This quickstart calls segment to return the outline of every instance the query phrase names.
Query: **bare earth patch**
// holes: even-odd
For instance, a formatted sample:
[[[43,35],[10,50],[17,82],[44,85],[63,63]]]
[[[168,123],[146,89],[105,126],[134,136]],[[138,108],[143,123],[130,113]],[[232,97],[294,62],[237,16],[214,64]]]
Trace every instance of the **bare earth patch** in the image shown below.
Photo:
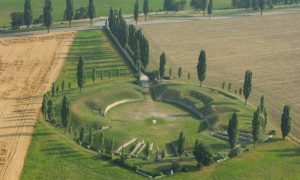
[[[73,39],[75,32],[59,33],[44,35],[0,40],[0,80],[1,84],[0,89],[0,179],[7,179],[11,180],[18,179],[22,171],[24,161],[31,138],[35,121],[39,111],[42,99],[42,95],[47,91],[58,76]]]
[[[142,27],[151,44],[151,59],[157,67],[159,63],[159,55],[163,51],[167,54],[168,62],[173,68],[173,75],[177,75],[177,68],[182,65],[184,74],[182,79],[187,80],[187,72],[192,73],[192,79],[196,82],[196,65],[200,49],[205,49],[207,54],[208,72],[205,84],[221,87],[222,81],[233,82],[232,92],[242,85],[245,71],[249,69],[253,71],[254,85],[254,93],[250,99],[251,103],[258,104],[258,100],[261,95],[266,95],[267,109],[272,117],[272,121],[279,127],[281,113],[284,104],[289,104],[292,106],[293,122],[293,134],[300,138],[300,124],[298,120],[300,117],[300,98],[299,94],[300,84],[300,22],[299,24],[300,13],[291,13],[289,14],[277,14],[265,16],[256,16],[224,19],[188,21],[190,22],[142,25]]]

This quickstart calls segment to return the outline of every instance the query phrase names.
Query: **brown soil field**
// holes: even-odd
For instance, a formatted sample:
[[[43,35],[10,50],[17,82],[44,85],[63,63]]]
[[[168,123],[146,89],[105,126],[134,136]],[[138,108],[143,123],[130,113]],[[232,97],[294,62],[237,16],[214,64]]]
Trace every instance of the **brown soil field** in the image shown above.
[[[68,33],[59,33],[10,39],[0,39],[0,80],[1,84],[0,89],[0,179],[7,179],[12,180],[19,179],[22,169],[24,161],[31,138],[35,121],[40,109],[43,94],[50,89],[52,83],[58,76],[75,34],[73,31]]]
[[[177,68],[182,65],[185,76],[181,79],[186,79],[186,73],[191,72],[193,81],[196,81],[196,66],[200,50],[205,48],[207,55],[208,70],[205,85],[221,87],[222,81],[233,82],[232,92],[237,88],[242,86],[245,70],[253,70],[253,78],[254,90],[250,100],[251,103],[257,105],[260,96],[265,94],[267,103],[266,105],[268,110],[271,115],[272,127],[278,129],[282,110],[284,104],[288,104],[292,105],[293,127],[292,132],[294,137],[300,138],[300,99],[299,91],[300,87],[300,13],[292,13],[288,14],[277,14],[265,16],[255,16],[223,19],[188,21],[188,22],[157,24],[142,25],[143,30],[150,41],[151,47],[151,60],[152,64],[150,68],[158,67],[159,61],[159,56],[164,50],[168,59],[168,65],[172,67],[173,71],[173,76],[177,75]]]

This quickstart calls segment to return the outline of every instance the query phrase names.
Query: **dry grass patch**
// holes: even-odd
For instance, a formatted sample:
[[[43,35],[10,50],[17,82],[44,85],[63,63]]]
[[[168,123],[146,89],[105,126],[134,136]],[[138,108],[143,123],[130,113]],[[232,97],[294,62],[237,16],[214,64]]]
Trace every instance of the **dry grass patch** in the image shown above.
[[[151,52],[152,67],[158,67],[159,55],[163,51],[167,54],[169,62],[173,68],[173,75],[177,74],[177,68],[182,65],[184,72],[183,79],[187,79],[185,74],[188,72],[192,73],[192,79],[196,81],[196,64],[199,53],[202,48],[206,50],[208,59],[208,71],[206,84],[221,87],[221,82],[225,81],[233,83],[232,91],[242,85],[245,71],[249,69],[253,71],[254,77],[254,94],[250,99],[253,104],[257,104],[259,96],[265,95],[267,99],[267,107],[272,116],[274,122],[279,123],[282,108],[285,103],[292,104],[294,120],[293,133],[300,137],[300,123],[296,121],[300,116],[300,97],[298,94],[300,87],[300,60],[300,23],[297,23],[300,17],[300,13],[293,13],[277,15],[248,17],[215,20],[207,21],[207,20],[176,23],[171,23],[152,25],[146,25],[142,26],[144,32],[151,42],[152,47]]]

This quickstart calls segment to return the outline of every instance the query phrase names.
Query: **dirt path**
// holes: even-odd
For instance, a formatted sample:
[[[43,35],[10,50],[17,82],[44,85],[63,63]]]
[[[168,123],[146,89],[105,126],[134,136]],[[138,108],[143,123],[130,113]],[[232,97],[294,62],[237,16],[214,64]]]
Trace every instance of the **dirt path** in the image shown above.
[[[35,36],[13,39],[0,40],[0,80],[1,84],[0,89],[0,179],[10,180],[19,179],[28,147],[30,142],[34,124],[40,108],[42,96],[50,87],[52,83],[57,77],[62,66],[70,45],[75,34],[73,31],[69,33],[60,33],[41,36]]]

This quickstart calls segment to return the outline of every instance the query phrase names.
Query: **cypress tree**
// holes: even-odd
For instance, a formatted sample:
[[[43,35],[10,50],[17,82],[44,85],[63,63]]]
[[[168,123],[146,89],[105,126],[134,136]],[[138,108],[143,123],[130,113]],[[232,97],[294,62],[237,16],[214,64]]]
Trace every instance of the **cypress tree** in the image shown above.
[[[62,93],[64,93],[65,85],[65,81],[63,80],[61,85]]]
[[[110,143],[110,147],[109,152],[112,156],[114,152],[114,139],[112,139]]]
[[[92,78],[93,84],[94,84],[96,77],[96,68],[94,67],[92,71]]]
[[[189,72],[187,76],[188,78],[188,80],[190,80],[191,74]]]
[[[169,77],[171,80],[172,72],[172,67],[170,67],[169,72]]]
[[[98,150],[99,154],[101,152],[103,152],[104,146],[104,135],[102,131],[99,138],[99,146]]]
[[[180,160],[184,152],[185,137],[183,133],[184,132],[181,132],[178,140],[177,149],[178,153],[180,157]]]
[[[231,85],[232,86],[231,82],[229,82],[228,86],[228,90],[230,93],[231,89]]]
[[[258,5],[261,13],[261,17],[263,15],[263,11],[265,7],[265,0],[258,0]]]
[[[80,92],[81,92],[83,87],[84,87],[85,82],[84,67],[84,59],[81,55],[79,61],[77,68],[77,82],[79,89],[80,87]]]
[[[79,140],[80,145],[83,143],[85,135],[85,130],[83,126],[80,131]]]
[[[146,69],[149,63],[149,59],[150,55],[149,50],[149,43],[147,39],[143,36],[142,39],[140,46],[141,46],[141,60],[143,67],[143,69]]]
[[[209,16],[209,20],[213,11],[213,0],[209,0],[209,3],[207,8],[207,12]]]
[[[147,17],[149,12],[149,0],[144,0],[143,7],[143,12],[145,16],[145,21],[147,21]]]
[[[292,119],[290,115],[290,108],[291,110],[290,106],[286,105],[285,105],[283,109],[283,112],[281,118],[281,125],[282,137],[284,140],[287,135],[288,137],[288,135],[291,130],[291,123]]]
[[[45,4],[43,9],[44,15],[43,13],[44,17],[44,24],[47,28],[48,29],[48,33],[50,32],[50,28],[52,24],[52,12],[53,10],[51,0],[45,0]]]
[[[51,121],[53,120],[54,114],[54,109],[53,102],[50,98],[50,100],[48,100],[47,105],[48,108],[47,109],[48,120]]]
[[[178,75],[179,79],[180,79],[182,75],[182,70],[183,72],[182,67],[179,67],[178,71]]]
[[[136,21],[136,25],[137,24],[139,16],[139,7],[138,0],[135,1],[134,10],[134,20]]]
[[[200,86],[202,86],[202,82],[205,80],[206,76],[206,66],[207,68],[206,61],[206,55],[205,50],[201,50],[198,60],[197,70],[198,78],[199,82],[200,80]]]
[[[69,21],[69,27],[71,27],[71,23],[73,18],[74,13],[73,0],[66,0],[66,4],[65,15],[65,19]]]
[[[24,23],[27,27],[28,29],[29,27],[32,23],[33,16],[32,13],[31,0],[25,0],[24,7]]]
[[[55,97],[56,92],[55,85],[56,84],[52,83],[51,93],[52,97]]]
[[[254,148],[255,147],[258,140],[259,140],[260,132],[260,111],[259,106],[256,111],[255,113],[254,111],[254,114],[252,122],[252,136],[254,144]]]
[[[239,131],[238,122],[238,118],[236,113],[233,113],[233,114],[230,120],[229,119],[228,129],[229,143],[231,147],[231,149],[235,148],[237,143],[239,140]]]
[[[58,97],[59,93],[59,86],[56,86],[56,94]]]
[[[71,110],[70,110],[68,98],[65,96],[64,95],[62,102],[61,113],[62,125],[63,125],[65,129],[65,133],[66,131],[66,129],[70,122]]]
[[[194,149],[193,154],[195,158],[198,163],[198,166],[201,167],[201,165],[205,165],[206,166],[210,165],[214,162],[213,158],[213,154],[211,149],[210,146],[202,144],[203,143],[198,143],[197,145],[196,143]]]
[[[160,61],[159,72],[161,80],[163,79],[165,71],[166,62],[166,58],[165,53],[162,53],[160,57]]]
[[[247,101],[251,93],[252,89],[252,72],[250,71],[246,71],[245,76],[243,89],[243,93],[245,98],[245,106],[247,103]]]
[[[164,149],[161,153],[161,159],[164,160],[166,154]]]
[[[241,98],[243,91],[243,90],[241,87],[239,90],[239,94]]]
[[[90,26],[92,26],[92,22],[96,15],[95,7],[94,2],[94,0],[89,0],[88,11],[88,15],[90,19]]]
[[[92,146],[93,142],[93,133],[92,129],[90,129],[88,137],[88,148],[89,150]]]
[[[134,52],[134,56],[135,64],[139,63],[137,62],[140,61],[141,56],[140,55],[140,43],[138,39],[136,39]]]
[[[224,91],[226,84],[225,80],[222,84],[222,88]]]
[[[42,106],[41,107],[41,111],[43,115],[44,120],[48,119],[47,118],[47,96],[45,93],[43,96]]]

